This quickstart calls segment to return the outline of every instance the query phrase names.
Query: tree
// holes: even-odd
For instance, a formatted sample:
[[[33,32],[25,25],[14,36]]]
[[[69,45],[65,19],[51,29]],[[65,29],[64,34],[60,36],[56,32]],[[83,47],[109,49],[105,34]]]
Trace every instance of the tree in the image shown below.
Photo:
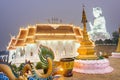
[[[96,39],[95,44],[103,44],[103,40],[101,39],[97,40]]]
[[[112,39],[114,44],[116,44],[117,46],[119,36],[119,32],[116,31],[112,33],[112,37],[114,37]]]
[[[110,39],[105,39],[104,42],[104,44],[112,44],[114,42]]]

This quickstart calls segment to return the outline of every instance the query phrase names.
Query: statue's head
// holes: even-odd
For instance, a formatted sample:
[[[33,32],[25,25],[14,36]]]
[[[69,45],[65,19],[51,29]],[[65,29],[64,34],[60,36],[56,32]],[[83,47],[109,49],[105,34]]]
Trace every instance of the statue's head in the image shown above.
[[[102,13],[102,9],[99,7],[95,7],[97,8],[93,8],[93,13],[94,17],[99,17]]]

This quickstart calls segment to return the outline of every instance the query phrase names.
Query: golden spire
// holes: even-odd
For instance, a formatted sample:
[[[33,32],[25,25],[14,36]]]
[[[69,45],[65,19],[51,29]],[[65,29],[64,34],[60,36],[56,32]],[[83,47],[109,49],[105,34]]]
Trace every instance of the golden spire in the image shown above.
[[[87,23],[86,12],[85,14],[84,6],[85,8],[84,4],[83,7],[82,18],[81,22],[84,24],[85,23]]]
[[[84,9],[84,5],[83,7],[82,18],[81,22],[83,23],[83,38],[81,42],[80,41],[80,46],[77,51],[79,54],[77,57],[79,59],[97,59],[97,57],[98,56],[94,55],[95,50],[94,49],[94,43],[90,40],[88,35],[86,26],[87,20],[86,14]]]
[[[119,28],[119,36],[120,34],[120,26]]]
[[[88,40],[89,38],[88,37],[86,25],[87,21],[86,13],[84,9],[85,6],[83,4],[83,8],[82,17],[81,23],[83,23],[83,40]]]
[[[119,29],[119,35],[117,48],[116,52],[120,52],[120,27]]]

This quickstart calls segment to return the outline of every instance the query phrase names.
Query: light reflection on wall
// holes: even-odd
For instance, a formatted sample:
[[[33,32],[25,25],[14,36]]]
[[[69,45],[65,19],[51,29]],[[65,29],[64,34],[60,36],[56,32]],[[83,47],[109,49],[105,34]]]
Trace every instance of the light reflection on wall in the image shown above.
[[[12,62],[17,64],[21,63],[24,63],[26,59],[28,61],[30,60],[32,62],[38,62],[39,60],[38,52],[38,48],[40,44],[50,47],[53,51],[55,56],[55,59],[53,60],[58,61],[62,58],[75,57],[79,54],[76,52],[78,48],[80,45],[80,44],[72,40],[40,40],[39,42],[38,40],[36,44],[27,44],[26,46],[22,47],[17,47],[17,49],[15,50],[10,50],[10,56],[14,56],[12,57],[10,57],[9,61],[14,61]],[[23,53],[22,55],[20,54]]]
[[[39,41],[38,42],[38,43],[49,47],[53,50],[55,54],[54,53],[55,57],[55,61],[59,61],[61,58],[74,57],[75,57],[79,54],[76,52],[78,47],[79,47],[79,44],[74,41],[70,40],[42,40],[44,41],[41,40]]]

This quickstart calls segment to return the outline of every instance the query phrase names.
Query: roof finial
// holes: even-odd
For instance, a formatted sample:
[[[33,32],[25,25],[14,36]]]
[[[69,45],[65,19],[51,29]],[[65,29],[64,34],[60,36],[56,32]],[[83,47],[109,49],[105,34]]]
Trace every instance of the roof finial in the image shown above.
[[[15,36],[14,36],[10,33],[9,32],[10,38],[15,38]]]
[[[82,17],[82,21],[80,22],[85,23],[87,22],[86,14],[84,8],[85,6],[83,4],[83,8]]]
[[[61,19],[54,17],[50,18],[52,19],[47,19],[48,23],[56,24],[61,23],[62,23],[62,19]]]
[[[85,7],[84,3],[83,5],[83,9]]]

